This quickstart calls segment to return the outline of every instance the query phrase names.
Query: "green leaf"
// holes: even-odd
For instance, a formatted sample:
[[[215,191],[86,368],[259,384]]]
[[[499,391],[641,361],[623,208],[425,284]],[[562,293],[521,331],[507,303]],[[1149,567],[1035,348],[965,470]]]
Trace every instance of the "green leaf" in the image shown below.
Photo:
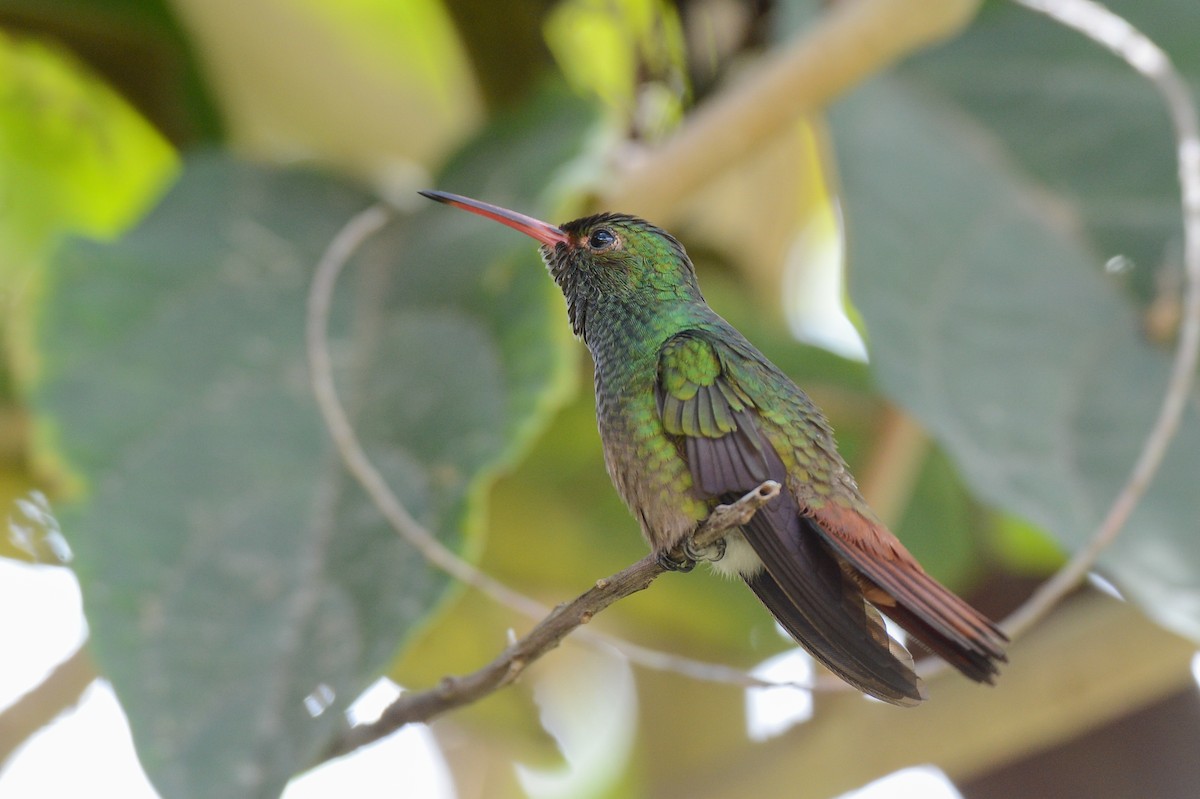
[[[174,169],[174,157],[167,143],[117,95],[68,56],[39,42],[11,37],[0,31],[0,124],[0,183],[5,189],[7,211],[0,219],[0,245],[8,256],[0,261],[0,278],[13,266],[14,255],[28,257],[46,247],[52,236],[68,231],[107,237],[131,224]]]
[[[56,263],[58,284],[47,303],[45,345],[46,380],[42,405],[72,465],[84,479],[88,503],[63,519],[76,559],[95,656],[127,710],[143,765],[164,795],[267,795],[312,755],[337,715],[309,718],[302,700],[324,683],[342,708],[371,665],[364,627],[383,619],[398,632],[420,620],[421,599],[403,608],[336,569],[348,550],[401,566],[405,555],[373,519],[350,528],[335,524],[330,507],[345,489],[307,390],[301,348],[303,298],[310,266],[339,221],[363,206],[368,197],[313,175],[276,174],[211,157],[190,160],[179,183],[139,229],[114,246],[81,243],[66,249]],[[431,590],[424,568],[400,572]],[[356,600],[375,593],[375,606]]]
[[[1142,296],[1152,292],[1161,265],[1179,266],[1182,233],[1174,146],[1164,102],[1148,81],[1117,57],[1079,33],[1010,2],[990,3],[963,36],[908,63],[902,73],[952,100],[1007,145],[1007,158],[1066,202],[1059,212],[1073,216],[1101,262],[1120,255],[1131,267],[1128,277]],[[1200,5],[1191,0],[1113,0],[1105,5],[1131,21],[1164,49],[1196,89],[1200,78],[1200,53],[1195,46],[1195,31],[1200,29]]]
[[[926,460],[913,490],[912,496],[896,529],[898,536],[930,573],[953,589],[958,589],[968,584],[970,579],[978,576],[982,562],[973,531],[978,525],[976,515],[972,511],[969,495],[952,465],[941,451],[934,451]]]
[[[176,19],[173,3],[155,0],[0,0],[0,24],[10,30],[20,30],[56,41],[84,61],[111,84],[168,138],[177,145],[217,139],[222,135],[222,122],[210,96],[190,43]]]
[[[662,138],[679,124],[687,91],[687,70],[683,32],[677,8],[661,0],[617,0],[603,4],[582,0],[563,0],[546,16],[544,26],[546,40],[565,78],[580,91],[593,93],[604,101],[614,114],[652,140]]]
[[[1091,244],[1047,209],[1046,189],[1018,176],[997,142],[951,106],[895,80],[879,80],[839,104],[834,115],[854,261],[851,290],[868,326],[874,367],[882,390],[922,421],[952,457],[977,496],[1049,530],[1068,548],[1078,548],[1090,535],[1126,477],[1157,412],[1168,370],[1168,355],[1143,340],[1135,311],[1116,279],[1104,276]],[[1193,403],[1155,483],[1102,565],[1151,615],[1177,630],[1200,639],[1200,539],[1194,534],[1200,499],[1193,482],[1200,471],[1200,421]],[[1076,133],[1048,128],[1042,135],[1062,137]]]
[[[177,166],[169,145],[129,105],[68,54],[36,40],[0,31],[0,203],[5,211],[0,216],[0,507],[7,507],[35,485],[52,494],[56,478],[45,460],[33,457],[31,428],[24,396],[37,362],[34,344],[34,328],[49,252],[65,233],[107,237],[132,224],[158,194]],[[0,536],[0,556],[30,557],[5,536]]]
[[[993,534],[991,540],[993,554],[1008,569],[1018,573],[1047,574],[1060,567],[1064,559],[1062,549],[1046,532],[1018,517],[1001,513],[994,521]]]
[[[316,174],[264,169],[213,155],[188,159],[181,182],[138,230],[116,245],[78,244],[64,253],[46,317],[46,377],[41,408],[86,487],[87,503],[63,521],[75,550],[95,654],[130,717],[141,761],[164,796],[276,796],[291,774],[308,764],[341,722],[341,712],[445,596],[446,580],[392,532],[339,466],[310,394],[303,351],[304,309],[311,269],[338,226],[372,200],[360,191]],[[412,513],[451,546],[467,552],[478,548],[480,497],[487,478],[515,456],[563,394],[567,372],[560,301],[527,243],[433,206],[386,229],[352,263],[335,300],[333,344],[339,381],[369,454]],[[516,161],[529,183],[547,184],[567,152],[578,152],[592,118],[581,105],[557,96],[536,106],[555,113],[552,142],[531,125],[519,138],[486,134],[472,150],[484,163]],[[485,172],[458,170],[445,179],[459,189],[500,196],[506,183],[484,189]],[[305,708],[305,698],[331,695],[330,708],[313,719]],[[524,208],[535,203],[520,187],[508,190]]]
[[[205,65],[213,93],[228,122],[227,138],[241,151],[271,160],[303,159],[329,165],[347,173],[366,177],[372,184],[406,192],[413,174],[425,175],[470,138],[484,120],[476,80],[442,0],[343,0],[295,0],[283,3],[259,0],[228,4],[199,0],[174,0],[171,4],[188,24],[192,45]]]

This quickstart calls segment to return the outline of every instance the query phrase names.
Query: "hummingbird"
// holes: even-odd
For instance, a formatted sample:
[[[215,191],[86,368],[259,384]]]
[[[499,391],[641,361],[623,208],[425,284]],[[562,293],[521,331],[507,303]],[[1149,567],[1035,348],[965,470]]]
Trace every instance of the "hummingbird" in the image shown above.
[[[569,323],[592,355],[597,419],[607,470],[619,495],[639,521],[644,537],[665,566],[687,571],[702,557],[720,574],[743,580],[784,628],[814,658],[853,687],[884,702],[911,707],[926,697],[910,653],[886,631],[881,611],[932,652],[976,682],[993,683],[1007,643],[1006,635],[991,621],[931,577],[866,503],[838,450],[830,424],[805,393],[705,302],[686,250],[674,236],[640,218],[615,212],[591,215],[556,226],[495,205],[446,192],[422,191],[423,196],[494,220],[534,238],[550,275],[564,293]],[[746,523],[704,553],[682,546],[717,504],[736,500],[771,479],[783,488]]]

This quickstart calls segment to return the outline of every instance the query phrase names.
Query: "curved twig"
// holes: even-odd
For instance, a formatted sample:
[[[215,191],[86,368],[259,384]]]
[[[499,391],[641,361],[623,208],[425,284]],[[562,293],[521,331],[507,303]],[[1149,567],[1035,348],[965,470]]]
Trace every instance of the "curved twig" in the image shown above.
[[[320,411],[345,467],[364,489],[392,527],[427,560],[453,577],[479,590],[504,605],[534,618],[541,618],[549,613],[550,609],[476,569],[445,546],[412,517],[367,457],[337,395],[328,345],[328,321],[336,281],[348,261],[365,240],[382,228],[390,218],[386,206],[377,204],[362,211],[348,221],[333,239],[317,265],[308,297],[305,335],[311,385]]]
[[[1075,30],[1109,49],[1149,80],[1161,94],[1169,110],[1177,145],[1184,229],[1185,290],[1179,341],[1160,411],[1127,480],[1089,541],[1001,625],[1012,636],[1020,635],[1048,613],[1069,592],[1079,585],[1096,563],[1101,552],[1113,543],[1146,491],[1158,469],[1179,426],[1194,380],[1200,348],[1200,125],[1190,90],[1164,51],[1126,21],[1092,0],[1013,0],[1019,4],[1042,13]]]

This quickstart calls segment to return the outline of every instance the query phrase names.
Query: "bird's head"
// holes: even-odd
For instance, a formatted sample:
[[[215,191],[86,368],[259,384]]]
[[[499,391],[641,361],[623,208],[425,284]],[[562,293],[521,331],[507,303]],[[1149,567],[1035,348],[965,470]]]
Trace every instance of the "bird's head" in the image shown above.
[[[701,299],[692,265],[681,244],[670,234],[637,217],[622,214],[606,213],[585,217],[557,226],[484,202],[444,192],[422,191],[423,196],[486,217],[524,233],[541,244],[540,251],[551,275],[566,297],[572,327],[577,335],[584,335],[587,317],[608,306],[651,305],[675,300],[689,302]]]

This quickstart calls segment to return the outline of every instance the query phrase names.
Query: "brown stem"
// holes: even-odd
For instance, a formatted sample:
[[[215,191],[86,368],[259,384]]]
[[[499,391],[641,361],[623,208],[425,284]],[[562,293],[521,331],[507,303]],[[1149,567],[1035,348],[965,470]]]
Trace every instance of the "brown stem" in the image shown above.
[[[77,703],[83,692],[97,676],[94,666],[84,644],[55,668],[41,683],[17,700],[0,714],[0,766],[5,763],[18,747],[55,718],[63,711]]]
[[[593,587],[572,601],[555,608],[524,637],[514,642],[489,664],[466,676],[444,678],[439,685],[428,690],[404,693],[384,711],[376,722],[351,727],[335,740],[321,757],[322,761],[344,754],[388,735],[409,723],[424,722],[449,711],[474,702],[515,681],[529,665],[556,647],[570,633],[616,602],[649,586],[667,568],[652,553],[613,576],[597,581]],[[760,507],[778,494],[781,485],[768,480],[731,505],[718,506],[692,536],[693,545],[700,550],[708,547],[731,529],[744,525]]]
[[[765,58],[738,81],[697,109],[666,145],[649,154],[604,191],[604,205],[665,223],[680,200],[692,194],[698,187],[759,148],[766,140],[805,114],[818,110],[864,79],[878,73],[909,54],[955,33],[973,19],[981,0],[845,0],[832,5],[811,28],[783,50]]]
[[[865,498],[878,515],[889,525],[897,525],[908,504],[929,450],[930,442],[924,431],[911,416],[893,405],[888,405],[882,416],[880,427],[875,436],[870,456],[860,476],[859,484]]]

